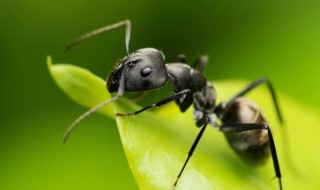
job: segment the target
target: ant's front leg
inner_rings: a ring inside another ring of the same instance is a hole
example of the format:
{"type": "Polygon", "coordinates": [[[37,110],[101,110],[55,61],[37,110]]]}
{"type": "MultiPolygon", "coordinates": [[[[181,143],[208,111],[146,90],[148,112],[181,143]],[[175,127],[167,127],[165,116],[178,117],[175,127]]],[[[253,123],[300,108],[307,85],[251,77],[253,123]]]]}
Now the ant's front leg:
{"type": "Polygon", "coordinates": [[[190,66],[193,68],[201,73],[202,73],[203,69],[204,71],[205,66],[208,61],[208,56],[204,55],[201,55],[200,57],[196,59],[196,61],[190,66]]]}
{"type": "Polygon", "coordinates": [[[187,59],[185,55],[184,54],[180,54],[176,57],[175,61],[179,62],[180,63],[186,63],[187,65],[187,59]]]}
{"type": "Polygon", "coordinates": [[[190,91],[190,89],[186,89],[184,90],[179,92],[158,102],[154,104],[147,106],[137,111],[130,113],[123,114],[121,113],[117,113],[116,116],[127,116],[136,115],[142,112],[151,108],[158,107],[159,107],[168,103],[172,101],[176,100],[181,97],[188,94],[190,91]]]}
{"type": "MultiPolygon", "coordinates": [[[[201,55],[200,57],[195,60],[195,62],[190,66],[201,73],[204,69],[205,66],[208,61],[208,56],[205,55],[201,55]]],[[[183,63],[187,64],[187,59],[185,55],[183,54],[179,54],[176,59],[179,63],[183,63]]]]}

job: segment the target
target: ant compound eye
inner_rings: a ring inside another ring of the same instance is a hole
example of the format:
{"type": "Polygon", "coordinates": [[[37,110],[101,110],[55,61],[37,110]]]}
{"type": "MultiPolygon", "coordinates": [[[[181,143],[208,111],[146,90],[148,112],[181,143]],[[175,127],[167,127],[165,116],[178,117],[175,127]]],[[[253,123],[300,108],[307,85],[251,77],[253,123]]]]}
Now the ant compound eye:
{"type": "Polygon", "coordinates": [[[151,71],[151,68],[147,67],[145,68],[141,71],[141,75],[142,77],[146,77],[150,75],[151,71]]]}

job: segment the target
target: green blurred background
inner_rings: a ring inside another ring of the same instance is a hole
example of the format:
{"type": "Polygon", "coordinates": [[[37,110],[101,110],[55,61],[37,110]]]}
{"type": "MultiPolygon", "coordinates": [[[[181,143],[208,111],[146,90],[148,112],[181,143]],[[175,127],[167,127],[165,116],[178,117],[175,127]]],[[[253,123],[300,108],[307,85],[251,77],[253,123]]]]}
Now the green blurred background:
{"type": "Polygon", "coordinates": [[[180,1],[152,1],[148,0],[132,1],[117,0],[111,1],[96,0],[92,1],[87,0],[69,1],[18,0],[14,1],[0,0],[0,45],[1,83],[0,170],[0,189],[23,189],[27,190],[62,189],[138,189],[132,176],[124,155],[114,120],[96,115],[83,122],[81,128],[75,132],[66,146],[61,145],[62,135],[71,122],[85,110],[68,99],[57,87],[49,75],[45,62],[46,56],[51,54],[54,63],[62,62],[75,64],[87,68],[101,77],[105,78],[113,67],[114,63],[125,54],[124,39],[124,30],[113,31],[84,43],[66,54],[63,49],[67,43],[80,35],[97,28],[129,18],[133,22],[131,44],[131,50],[146,47],[154,47],[163,50],[169,63],[178,53],[185,53],[191,63],[198,55],[205,54],[210,55],[210,61],[206,68],[205,75],[211,80],[238,78],[253,80],[263,76],[269,77],[278,91],[291,96],[311,107],[319,110],[320,106],[319,73],[320,51],[320,0],[296,1],[270,1],[200,0],[192,2],[180,1]]]}

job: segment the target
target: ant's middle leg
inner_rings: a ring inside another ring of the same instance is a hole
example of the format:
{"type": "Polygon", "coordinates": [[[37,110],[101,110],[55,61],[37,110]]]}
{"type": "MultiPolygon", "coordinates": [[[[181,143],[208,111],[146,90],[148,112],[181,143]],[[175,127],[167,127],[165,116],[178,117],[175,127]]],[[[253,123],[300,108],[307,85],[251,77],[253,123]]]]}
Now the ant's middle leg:
{"type": "Polygon", "coordinates": [[[183,166],[178,175],[173,187],[174,190],[180,178],[190,158],[193,154],[203,134],[207,126],[207,125],[210,121],[209,117],[205,116],[204,117],[200,119],[197,123],[197,125],[201,125],[202,127],[196,138],[191,147],[188,153],[187,159],[185,161],[183,166]]]}

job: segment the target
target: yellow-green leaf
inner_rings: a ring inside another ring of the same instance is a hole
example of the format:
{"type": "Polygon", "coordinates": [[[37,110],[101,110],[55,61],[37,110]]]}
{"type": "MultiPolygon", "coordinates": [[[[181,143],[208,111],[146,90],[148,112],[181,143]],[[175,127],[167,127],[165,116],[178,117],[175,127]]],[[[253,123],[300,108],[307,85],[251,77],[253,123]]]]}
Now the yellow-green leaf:
{"type": "MultiPolygon", "coordinates": [[[[171,189],[174,182],[187,156],[189,150],[199,130],[193,123],[191,108],[185,113],[180,113],[175,104],[171,103],[156,110],[146,111],[138,115],[124,118],[120,117],[116,118],[121,139],[130,167],[140,189],[171,189]]],[[[320,127],[316,126],[320,123],[319,112],[300,103],[280,93],[279,99],[286,125],[281,127],[276,119],[275,113],[269,93],[265,87],[261,86],[247,96],[257,102],[269,120],[275,138],[283,179],[283,186],[284,190],[293,189],[315,189],[319,187],[320,167],[317,163],[320,156],[320,152],[317,146],[320,127]]],[[[244,163],[229,147],[222,133],[210,126],[206,131],[179,182],[176,189],[279,189],[275,176],[271,159],[262,167],[252,167],[244,163]]],[[[104,81],[85,70],[74,66],[62,64],[52,65],[48,59],[49,70],[55,81],[62,90],[75,101],[87,107],[91,107],[111,97],[106,91],[104,81]]],[[[226,100],[244,87],[249,83],[239,80],[231,80],[213,83],[218,93],[220,100],[226,100]]],[[[127,113],[141,108],[129,100],[123,98],[115,104],[115,111],[119,113],[127,113]]],[[[99,111],[110,117],[114,117],[111,111],[111,107],[107,106],[99,111]]]]}
{"type": "MultiPolygon", "coordinates": [[[[110,94],[107,92],[105,82],[100,78],[96,76],[88,70],[73,65],[67,64],[58,64],[52,65],[52,61],[50,55],[47,58],[47,65],[49,69],[50,73],[54,80],[61,89],[63,91],[74,101],[79,104],[85,107],[92,107],[110,98],[110,94]]],[[[99,109],[98,112],[111,116],[114,116],[111,104],[99,109]]]]}

